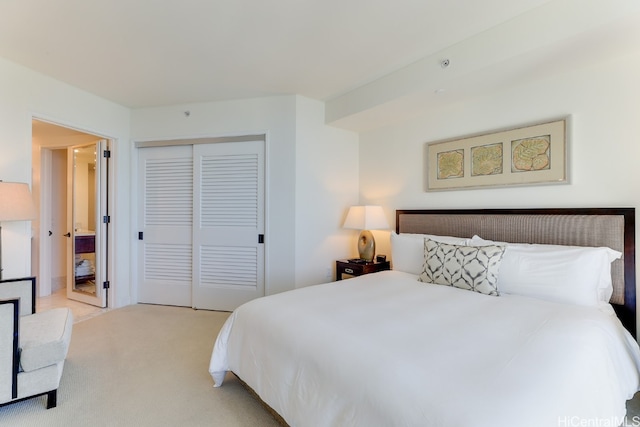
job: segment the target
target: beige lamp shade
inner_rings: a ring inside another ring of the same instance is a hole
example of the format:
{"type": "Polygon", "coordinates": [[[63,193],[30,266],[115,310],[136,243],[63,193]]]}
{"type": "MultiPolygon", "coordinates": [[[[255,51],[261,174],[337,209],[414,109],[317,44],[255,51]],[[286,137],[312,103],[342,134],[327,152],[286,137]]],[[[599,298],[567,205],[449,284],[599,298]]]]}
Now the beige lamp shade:
{"type": "Polygon", "coordinates": [[[350,208],[342,228],[361,230],[358,240],[358,250],[360,259],[368,262],[372,262],[375,255],[375,240],[372,234],[369,230],[378,229],[390,228],[381,206],[369,206],[354,206],[350,208]]]}
{"type": "Polygon", "coordinates": [[[9,221],[31,220],[37,218],[37,212],[27,183],[3,182],[0,181],[0,222],[9,221]]]}
{"type": "MultiPolygon", "coordinates": [[[[0,181],[0,222],[31,220],[37,218],[37,212],[28,185],[24,183],[4,182],[0,181]]],[[[1,237],[2,228],[0,223],[0,280],[3,280],[2,253],[2,235],[1,237]]]]}
{"type": "Polygon", "coordinates": [[[389,225],[384,214],[384,212],[381,206],[352,206],[349,210],[342,228],[364,230],[385,229],[389,228],[389,225]]]}

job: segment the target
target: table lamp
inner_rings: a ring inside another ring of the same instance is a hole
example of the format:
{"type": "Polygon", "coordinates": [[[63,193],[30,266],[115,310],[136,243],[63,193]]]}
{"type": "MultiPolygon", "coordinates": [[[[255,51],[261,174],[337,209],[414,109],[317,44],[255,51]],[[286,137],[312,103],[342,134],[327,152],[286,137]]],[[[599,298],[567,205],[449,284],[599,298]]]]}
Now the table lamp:
{"type": "Polygon", "coordinates": [[[360,259],[368,262],[372,262],[375,254],[375,241],[373,235],[369,230],[378,229],[387,229],[389,226],[381,206],[352,206],[349,210],[342,228],[361,230],[358,240],[358,250],[360,259]]]}
{"type": "Polygon", "coordinates": [[[6,182],[0,181],[0,280],[2,280],[2,236],[1,234],[2,230],[1,223],[7,221],[23,221],[35,219],[37,217],[37,213],[28,185],[24,183],[6,182]]]}

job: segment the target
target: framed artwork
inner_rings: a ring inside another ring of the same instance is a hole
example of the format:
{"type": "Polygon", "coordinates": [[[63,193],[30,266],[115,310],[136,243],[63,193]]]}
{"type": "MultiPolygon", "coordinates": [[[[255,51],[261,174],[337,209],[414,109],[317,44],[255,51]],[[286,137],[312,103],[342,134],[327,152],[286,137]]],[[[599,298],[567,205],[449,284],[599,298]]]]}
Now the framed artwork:
{"type": "Polygon", "coordinates": [[[518,185],[567,183],[567,117],[559,120],[520,127],[456,139],[431,143],[427,147],[427,190],[432,191],[518,185]]]}

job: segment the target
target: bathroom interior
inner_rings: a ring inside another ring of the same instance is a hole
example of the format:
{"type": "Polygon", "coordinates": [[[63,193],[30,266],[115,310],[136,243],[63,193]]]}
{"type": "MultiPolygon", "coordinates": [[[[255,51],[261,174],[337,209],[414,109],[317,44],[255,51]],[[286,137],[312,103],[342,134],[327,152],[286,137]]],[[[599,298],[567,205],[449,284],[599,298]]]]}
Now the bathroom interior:
{"type": "Polygon", "coordinates": [[[96,223],[96,146],[93,144],[88,146],[75,148],[73,155],[74,168],[73,193],[74,248],[73,291],[96,294],[95,267],[96,256],[95,249],[96,223]]]}
{"type": "Polygon", "coordinates": [[[96,143],[86,145],[52,150],[52,193],[57,196],[52,198],[52,221],[50,235],[52,239],[52,257],[51,262],[52,292],[65,288],[69,290],[68,294],[77,293],[94,296],[96,292],[95,268],[96,257],[96,143]]]}

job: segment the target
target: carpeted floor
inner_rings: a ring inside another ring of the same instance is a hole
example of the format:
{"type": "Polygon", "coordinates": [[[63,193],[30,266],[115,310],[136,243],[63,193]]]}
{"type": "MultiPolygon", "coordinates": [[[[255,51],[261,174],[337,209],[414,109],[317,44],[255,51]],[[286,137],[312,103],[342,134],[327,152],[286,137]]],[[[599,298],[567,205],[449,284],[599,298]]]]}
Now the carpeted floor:
{"type": "MultiPolygon", "coordinates": [[[[234,376],[228,375],[223,387],[214,389],[212,380],[207,371],[214,339],[229,313],[150,305],[135,305],[111,311],[75,324],[70,348],[58,394],[58,407],[46,411],[44,396],[0,408],[0,426],[62,426],[69,427],[134,426],[175,427],[209,426],[224,427],[251,426],[279,426],[276,420],[245,390],[234,376]]],[[[627,425],[640,426],[640,392],[628,403],[627,425]]]]}
{"type": "Polygon", "coordinates": [[[58,394],[58,407],[46,411],[44,396],[0,408],[0,426],[159,426],[279,426],[276,421],[241,385],[234,376],[229,375],[223,387],[214,389],[212,380],[207,370],[214,339],[229,313],[150,305],[133,305],[105,313],[74,325],[73,335],[58,394]]]}

